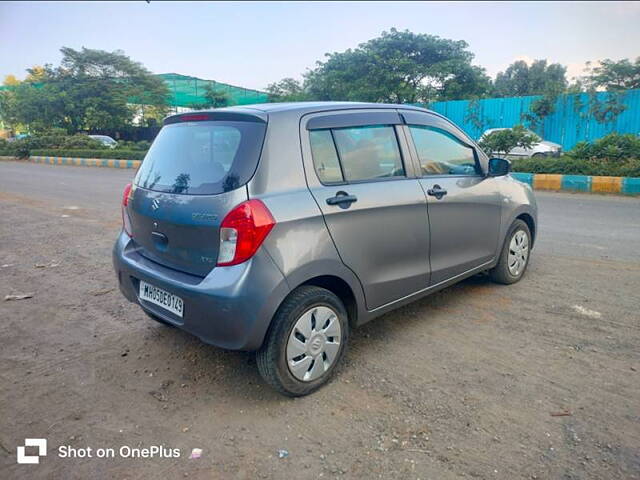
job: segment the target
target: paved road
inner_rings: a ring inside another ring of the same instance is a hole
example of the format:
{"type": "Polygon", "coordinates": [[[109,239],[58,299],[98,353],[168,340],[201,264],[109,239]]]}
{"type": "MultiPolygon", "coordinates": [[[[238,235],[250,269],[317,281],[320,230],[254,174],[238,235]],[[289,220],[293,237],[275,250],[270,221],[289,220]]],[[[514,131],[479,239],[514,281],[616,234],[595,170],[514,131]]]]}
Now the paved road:
{"type": "MultiPolygon", "coordinates": [[[[575,194],[544,192],[536,192],[540,212],[539,247],[555,255],[574,255],[596,258],[618,258],[628,260],[640,259],[640,248],[636,247],[640,240],[640,198],[586,194],[575,194]]],[[[125,184],[130,182],[135,170],[64,166],[11,162],[0,162],[0,191],[23,195],[49,202],[58,206],[86,206],[119,215],[120,196],[125,184]]]]}
{"type": "Polygon", "coordinates": [[[98,209],[112,209],[118,212],[123,188],[132,178],[135,173],[135,169],[119,169],[92,167],[58,166],[24,162],[0,161],[0,191],[17,195],[25,195],[31,198],[46,201],[58,206],[88,206],[98,209]]]}
{"type": "Polygon", "coordinates": [[[248,478],[316,478],[497,479],[640,479],[640,314],[640,199],[592,195],[537,193],[540,210],[539,239],[525,278],[513,286],[499,286],[480,275],[382,317],[352,332],[346,362],[333,382],[307,398],[287,400],[263,385],[251,354],[215,349],[182,332],[151,321],[118,293],[109,253],[120,226],[120,194],[134,171],[83,167],[54,166],[0,161],[0,297],[10,293],[34,293],[29,300],[0,302],[0,467],[1,478],[248,478]],[[120,448],[158,445],[181,450],[181,458],[127,459],[61,459],[55,454],[60,445],[120,448]],[[38,465],[15,465],[15,447],[30,437],[49,439],[49,455],[38,465]],[[202,459],[187,460],[193,447],[203,449],[202,459]],[[289,451],[288,458],[278,458],[279,448],[289,451]]]}

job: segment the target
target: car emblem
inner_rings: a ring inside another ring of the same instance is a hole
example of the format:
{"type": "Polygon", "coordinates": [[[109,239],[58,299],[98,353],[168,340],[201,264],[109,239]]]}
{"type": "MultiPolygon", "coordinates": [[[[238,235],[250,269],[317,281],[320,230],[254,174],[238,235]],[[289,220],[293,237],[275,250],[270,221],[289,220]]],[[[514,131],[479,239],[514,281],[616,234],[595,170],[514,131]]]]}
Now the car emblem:
{"type": "Polygon", "coordinates": [[[160,204],[157,198],[152,201],[152,206],[153,210],[157,210],[160,206],[160,204]]]}

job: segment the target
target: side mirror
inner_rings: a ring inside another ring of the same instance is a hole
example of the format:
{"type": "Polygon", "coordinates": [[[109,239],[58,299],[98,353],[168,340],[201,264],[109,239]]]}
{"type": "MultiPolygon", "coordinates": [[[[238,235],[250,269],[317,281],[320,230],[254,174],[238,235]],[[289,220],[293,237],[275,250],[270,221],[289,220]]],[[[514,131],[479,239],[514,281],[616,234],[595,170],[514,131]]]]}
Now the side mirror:
{"type": "Polygon", "coordinates": [[[489,161],[488,176],[493,177],[498,177],[507,175],[511,170],[511,163],[509,160],[501,158],[491,158],[489,161]]]}

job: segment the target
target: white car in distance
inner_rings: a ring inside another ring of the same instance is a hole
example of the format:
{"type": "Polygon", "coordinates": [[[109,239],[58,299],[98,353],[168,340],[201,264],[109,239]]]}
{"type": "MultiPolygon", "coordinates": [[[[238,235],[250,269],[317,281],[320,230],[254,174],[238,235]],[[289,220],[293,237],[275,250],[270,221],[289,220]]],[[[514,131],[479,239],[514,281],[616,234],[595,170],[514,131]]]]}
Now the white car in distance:
{"type": "MultiPolygon", "coordinates": [[[[559,157],[562,153],[562,146],[556,143],[541,139],[536,133],[530,130],[526,131],[541,140],[537,143],[532,144],[530,148],[516,147],[509,152],[507,156],[512,157],[521,158],[526,157],[530,158],[533,157],[550,157],[548,156],[559,157]]],[[[510,130],[507,128],[493,128],[485,131],[478,141],[481,142],[483,138],[494,132],[505,130],[510,130]]]]}
{"type": "Polygon", "coordinates": [[[88,135],[89,137],[99,141],[105,146],[109,148],[115,148],[119,144],[116,140],[109,136],[103,135],[88,135]]]}

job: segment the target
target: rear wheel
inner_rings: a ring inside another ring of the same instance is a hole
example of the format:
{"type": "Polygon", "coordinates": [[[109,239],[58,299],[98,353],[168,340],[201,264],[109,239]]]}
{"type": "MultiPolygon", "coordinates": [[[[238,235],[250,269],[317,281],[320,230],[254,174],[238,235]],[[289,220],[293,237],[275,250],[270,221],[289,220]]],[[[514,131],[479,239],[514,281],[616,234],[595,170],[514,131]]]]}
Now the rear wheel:
{"type": "Polygon", "coordinates": [[[500,256],[498,263],[490,272],[491,278],[498,283],[507,284],[511,284],[520,280],[524,274],[528,265],[531,242],[531,234],[528,225],[523,221],[518,219],[512,225],[506,237],[500,256]]]}
{"type": "Polygon", "coordinates": [[[260,374],[269,384],[281,393],[288,396],[301,396],[309,394],[323,385],[330,379],[343,356],[347,345],[349,330],[347,313],[341,300],[333,293],[325,289],[313,286],[302,286],[292,292],[283,303],[274,317],[263,346],[257,353],[257,363],[260,374]]]}

